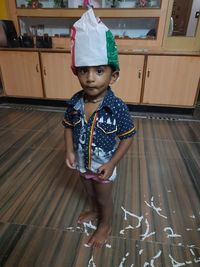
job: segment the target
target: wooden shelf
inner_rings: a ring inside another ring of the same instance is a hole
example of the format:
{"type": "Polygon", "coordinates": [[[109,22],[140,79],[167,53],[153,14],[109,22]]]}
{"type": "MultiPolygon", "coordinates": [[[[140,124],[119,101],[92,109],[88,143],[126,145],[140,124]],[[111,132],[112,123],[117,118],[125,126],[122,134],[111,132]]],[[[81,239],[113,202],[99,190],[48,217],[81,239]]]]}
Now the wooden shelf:
{"type": "MultiPolygon", "coordinates": [[[[97,16],[103,19],[110,19],[116,22],[116,26],[119,23],[118,20],[119,19],[155,19],[156,21],[155,25],[151,28],[155,28],[157,32],[156,39],[150,39],[146,38],[120,39],[116,41],[120,46],[133,49],[136,48],[142,49],[146,48],[153,49],[160,49],[162,45],[165,24],[168,5],[168,0],[165,1],[161,1],[161,7],[149,8],[95,8],[94,11],[97,16]]],[[[27,8],[16,8],[15,0],[8,0],[7,3],[10,16],[15,23],[18,34],[21,34],[19,20],[28,18],[29,20],[38,18],[42,20],[42,18],[47,19],[55,19],[59,18],[63,20],[66,19],[78,19],[87,10],[84,8],[27,8]]]]}
{"type": "MultiPolygon", "coordinates": [[[[16,9],[16,15],[19,17],[62,17],[71,18],[75,17],[79,18],[85,11],[85,9],[81,9],[81,8],[77,9],[73,8],[74,9],[39,9],[20,8],[16,9]]],[[[160,17],[161,13],[160,9],[120,9],[114,8],[116,9],[95,9],[95,13],[97,16],[109,18],[113,18],[117,17],[124,18],[133,18],[133,17],[137,18],[142,17],[140,18],[153,17],[160,17]]]]}

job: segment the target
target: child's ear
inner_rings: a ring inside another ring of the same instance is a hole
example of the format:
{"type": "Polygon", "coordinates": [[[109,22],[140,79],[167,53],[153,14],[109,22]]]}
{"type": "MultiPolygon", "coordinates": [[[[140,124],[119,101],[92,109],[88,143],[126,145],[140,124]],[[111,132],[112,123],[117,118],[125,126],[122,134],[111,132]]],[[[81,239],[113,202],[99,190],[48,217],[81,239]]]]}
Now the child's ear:
{"type": "Polygon", "coordinates": [[[114,84],[118,79],[119,77],[119,71],[115,71],[113,72],[112,72],[110,84],[114,84]]]}

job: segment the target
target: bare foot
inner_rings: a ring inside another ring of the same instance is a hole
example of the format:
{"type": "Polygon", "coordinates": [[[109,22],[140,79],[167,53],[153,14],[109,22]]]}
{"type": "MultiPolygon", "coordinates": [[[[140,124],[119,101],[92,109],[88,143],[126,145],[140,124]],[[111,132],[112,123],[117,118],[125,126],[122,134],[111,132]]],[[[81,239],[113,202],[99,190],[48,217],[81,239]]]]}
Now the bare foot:
{"type": "Polygon", "coordinates": [[[78,218],[78,223],[80,223],[92,221],[96,220],[98,217],[98,213],[96,211],[92,211],[93,210],[89,211],[86,211],[81,213],[78,218]]]}
{"type": "Polygon", "coordinates": [[[111,232],[111,228],[110,225],[104,224],[99,224],[99,225],[97,229],[93,234],[89,241],[88,240],[88,245],[94,248],[97,247],[95,248],[100,248],[106,243],[109,236],[111,232]]]}

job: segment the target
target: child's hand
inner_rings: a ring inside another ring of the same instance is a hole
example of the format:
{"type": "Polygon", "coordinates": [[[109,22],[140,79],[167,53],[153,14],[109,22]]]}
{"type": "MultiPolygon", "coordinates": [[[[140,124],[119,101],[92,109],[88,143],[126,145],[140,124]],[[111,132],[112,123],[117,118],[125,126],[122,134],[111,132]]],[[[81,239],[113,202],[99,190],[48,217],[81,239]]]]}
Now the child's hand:
{"type": "Polygon", "coordinates": [[[74,153],[67,153],[65,160],[65,162],[68,167],[72,169],[75,169],[76,168],[75,155],[74,153]]]}
{"type": "Polygon", "coordinates": [[[105,179],[105,180],[109,178],[109,176],[110,178],[112,174],[115,167],[115,165],[114,165],[110,162],[103,164],[99,169],[99,176],[101,179],[105,179]]]}

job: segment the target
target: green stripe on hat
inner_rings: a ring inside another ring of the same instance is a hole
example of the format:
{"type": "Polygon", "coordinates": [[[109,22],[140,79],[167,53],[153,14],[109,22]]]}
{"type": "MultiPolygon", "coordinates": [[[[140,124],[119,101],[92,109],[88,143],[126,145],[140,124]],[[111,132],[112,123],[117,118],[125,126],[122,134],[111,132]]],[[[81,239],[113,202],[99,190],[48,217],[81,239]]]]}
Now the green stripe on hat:
{"type": "Polygon", "coordinates": [[[110,30],[108,30],[107,32],[106,30],[106,35],[107,51],[108,65],[111,65],[115,70],[119,70],[119,66],[118,55],[117,47],[113,36],[110,30]]]}

